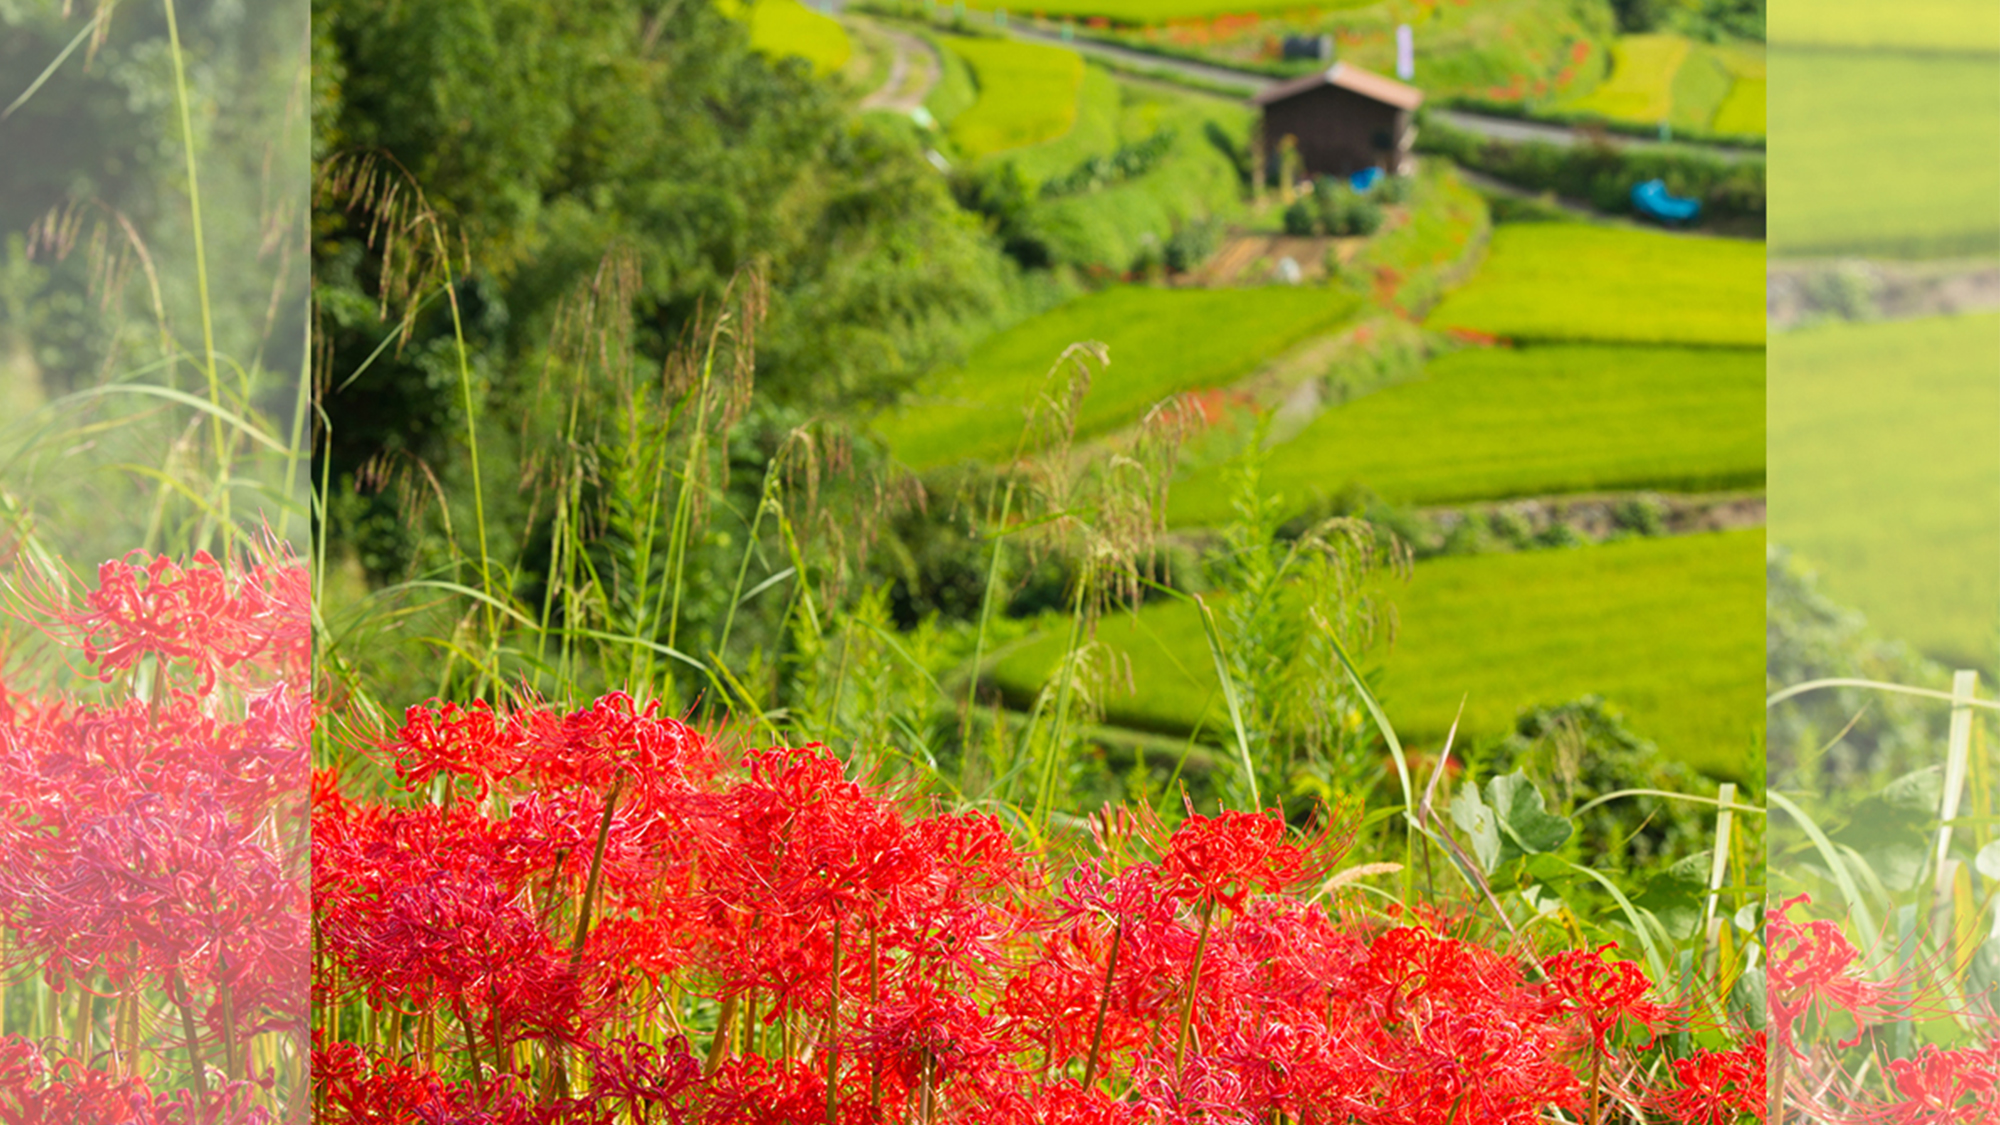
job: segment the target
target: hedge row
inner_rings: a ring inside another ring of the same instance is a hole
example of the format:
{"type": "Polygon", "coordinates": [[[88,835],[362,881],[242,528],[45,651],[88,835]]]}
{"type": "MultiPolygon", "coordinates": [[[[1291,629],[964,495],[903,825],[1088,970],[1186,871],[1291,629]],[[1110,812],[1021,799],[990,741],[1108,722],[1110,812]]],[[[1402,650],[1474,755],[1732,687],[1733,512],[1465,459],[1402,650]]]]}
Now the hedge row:
{"type": "Polygon", "coordinates": [[[1586,143],[1567,146],[1539,141],[1513,141],[1484,137],[1452,127],[1433,117],[1426,120],[1418,132],[1418,149],[1445,156],[1465,167],[1537,192],[1548,191],[1585,201],[1603,213],[1630,213],[1632,186],[1658,177],[1674,195],[1701,199],[1704,220],[1763,220],[1765,212],[1765,161],[1753,158],[1733,160],[1693,150],[1586,143]]]}

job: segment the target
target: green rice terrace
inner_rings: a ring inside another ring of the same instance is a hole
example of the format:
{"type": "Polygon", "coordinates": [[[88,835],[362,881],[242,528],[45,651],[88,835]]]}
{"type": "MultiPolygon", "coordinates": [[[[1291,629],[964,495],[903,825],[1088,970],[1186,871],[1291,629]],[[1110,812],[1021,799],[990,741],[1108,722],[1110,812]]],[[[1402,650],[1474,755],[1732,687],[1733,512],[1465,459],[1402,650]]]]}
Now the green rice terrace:
{"type": "MultiPolygon", "coordinates": [[[[1705,136],[1759,136],[1763,44],[1686,20],[1628,26],[1608,0],[1361,0],[1313,6],[1080,0],[1029,14],[978,4],[852,3],[832,16],[797,0],[742,0],[704,42],[771,120],[739,135],[716,107],[739,95],[685,53],[678,68],[645,66],[550,151],[586,164],[468,172],[423,167],[493,256],[510,353],[440,394],[427,366],[459,345],[425,321],[429,350],[389,348],[371,323],[341,326],[356,383],[416,419],[477,418],[417,435],[381,434],[361,415],[333,431],[331,522],[350,546],[329,580],[384,700],[466,670],[364,612],[407,576],[456,559],[450,590],[493,584],[495,630],[541,615],[547,636],[518,638],[477,676],[606,686],[644,674],[768,728],[757,738],[808,736],[1001,786],[1026,776],[985,745],[1063,760],[1064,791],[1109,800],[1167,792],[1173,764],[1147,750],[1125,776],[1097,748],[1196,744],[1211,756],[1240,736],[1216,695],[1218,654],[1262,643],[1236,624],[1211,639],[1188,607],[1162,593],[1097,627],[1132,662],[1134,687],[1075,704],[1060,688],[1083,606],[1153,560],[1220,609],[1251,604],[1245,559],[1286,550],[1322,519],[1343,518],[1415,556],[1407,584],[1375,572],[1361,587],[1397,620],[1393,644],[1352,634],[1365,685],[1330,667],[1293,670],[1325,688],[1318,729],[1356,754],[1379,746],[1354,692],[1373,689],[1413,748],[1435,752],[1464,699],[1461,747],[1483,753],[1529,712],[1600,695],[1635,737],[1716,779],[1744,779],[1757,710],[1764,468],[1762,168],[1753,147],[1517,143],[1490,132],[1451,152],[1417,146],[1401,174],[1357,178],[1301,168],[1298,147],[1260,144],[1261,108],[1178,65],[1204,59],[1260,81],[1326,70],[1326,59],[1282,58],[1284,37],[1328,37],[1337,60],[1392,75],[1397,27],[1411,25],[1424,104],[1488,122],[1608,120],[1705,136]],[[662,348],[664,326],[711,332],[688,412],[636,382],[577,391],[623,352],[662,348]],[[464,496],[471,467],[382,483],[404,452],[445,465],[476,438],[513,486],[464,496]],[[1631,189],[1654,177],[1704,210],[1670,230],[1633,213],[1631,189]],[[1050,379],[1076,344],[1105,353],[1075,397],[1050,379]],[[628,336],[601,321],[605,293],[658,312],[628,336]],[[630,153],[599,142],[620,118],[650,130],[630,153]],[[1141,54],[1085,54],[1079,39],[1117,43],[1141,54]],[[521,554],[470,562],[478,538],[521,554]],[[532,215],[481,200],[552,199],[532,215]],[[620,187],[585,199],[568,176],[620,187]],[[688,121],[645,116],[678,105],[688,121]]],[[[377,307],[345,257],[320,263],[356,309],[377,307]]],[[[446,629],[442,610],[417,607],[407,634],[446,629]]],[[[1257,596],[1288,608],[1303,587],[1290,576],[1257,596]]],[[[1222,778],[1198,782],[1195,800],[1240,799],[1222,778]]]]}
{"type": "MultiPolygon", "coordinates": [[[[933,372],[871,423],[893,458],[923,475],[1011,465],[1059,355],[1072,344],[1098,341],[1109,354],[1071,418],[1079,465],[1116,454],[1154,404],[1182,395],[1206,418],[1167,494],[1166,522],[1196,550],[1239,517],[1236,463],[1255,434],[1266,435],[1258,488],[1278,518],[1297,521],[1347,512],[1443,512],[1503,521],[1512,504],[1632,506],[1631,496],[1758,496],[1765,481],[1763,243],[1670,233],[1570,212],[1560,221],[1492,222],[1485,199],[1435,156],[1363,233],[1287,232],[1284,192],[1245,186],[1248,112],[1233,101],[1085,61],[1046,40],[1011,40],[911,18],[943,63],[926,103],[934,143],[990,206],[988,223],[1025,251],[1115,280],[988,335],[963,362],[933,372]],[[1273,284],[1281,258],[1295,263],[1303,284],[1273,284]]],[[[1761,499],[1748,526],[1702,534],[1572,532],[1559,523],[1535,542],[1478,534],[1418,563],[1409,585],[1377,584],[1401,623],[1394,647],[1371,652],[1390,714],[1415,741],[1435,745],[1466,695],[1465,738],[1504,735],[1520,709],[1599,693],[1670,755],[1717,775],[1737,776],[1759,714],[1753,670],[1761,659],[1761,499]],[[1697,690],[1667,692],[1648,680],[1665,663],[1697,690]]],[[[1596,37],[1527,0],[1507,0],[1543,69],[1524,83],[1454,36],[1491,32],[1488,6],[1425,5],[1434,54],[1420,57],[1444,89],[1536,102],[1553,114],[1670,125],[1697,134],[1762,135],[1763,45],[1666,30],[1596,37]]],[[[1101,702],[1104,730],[1225,744],[1229,723],[1202,628],[1189,606],[1170,602],[1102,621],[1099,635],[1132,660],[1136,696],[1113,689],[1101,702]]],[[[1389,4],[1228,15],[1204,8],[1116,11],[1113,3],[1046,8],[1044,16],[1103,20],[1082,32],[1241,65],[1248,41],[1321,20],[1334,29],[1340,56],[1391,70],[1389,4]]],[[[982,676],[1012,706],[1030,709],[1065,649],[1068,619],[1050,619],[985,663],[982,676]]]]}
{"type": "Polygon", "coordinates": [[[1587,225],[1550,223],[1513,225],[1497,231],[1485,266],[1470,283],[1450,295],[1431,312],[1428,324],[1441,329],[1463,329],[1525,343],[1576,343],[1687,344],[1756,347],[1765,339],[1762,303],[1764,260],[1762,244],[1739,240],[1691,239],[1587,225]]]}
{"type": "MultiPolygon", "coordinates": [[[[1821,313],[1770,339],[1771,538],[1816,572],[1828,596],[1863,613],[1870,628],[1950,667],[1992,669],[2000,610],[2000,582],[1991,563],[2000,550],[1992,516],[2000,497],[1991,477],[1991,418],[1997,403],[1992,368],[2000,337],[1991,297],[1941,305],[1913,298],[1876,307],[1871,297],[1855,304],[1834,285],[1820,294],[1821,313]]],[[[2000,131],[2000,8],[1973,0],[1921,0],[1886,6],[1858,0],[1829,0],[1809,7],[1780,7],[1770,24],[1771,118],[1774,123],[1771,242],[1773,266],[1815,272],[1825,282],[1881,268],[1961,278],[1989,269],[2000,248],[2000,154],[1990,140],[2000,131]]]]}
{"type": "Polygon", "coordinates": [[[1836,0],[1808,8],[1780,9],[1771,29],[1773,84],[1768,110],[1779,138],[1772,191],[1780,200],[1769,234],[1775,256],[1861,255],[1886,258],[1959,258],[2000,253],[2000,154],[1989,141],[2000,127],[2000,10],[1976,0],[1924,0],[1884,7],[1861,0],[1836,0]]]}
{"type": "Polygon", "coordinates": [[[1767,69],[1763,46],[1744,43],[1712,44],[1669,33],[1622,36],[1613,45],[1609,76],[1586,94],[1554,103],[1558,111],[1638,125],[1664,125],[1684,133],[1755,138],[1764,136],[1767,69]]]}
{"type": "MultiPolygon", "coordinates": [[[[1408,24],[1415,39],[1415,80],[1435,97],[1563,121],[1591,121],[1650,129],[1665,125],[1683,135],[1757,143],[1763,138],[1766,65],[1760,26],[1716,19],[1707,6],[1687,8],[1664,20],[1665,6],[1630,12],[1649,22],[1643,27],[1621,27],[1604,12],[1551,0],[1342,0],[1329,4],[1224,4],[1198,0],[1067,0],[1010,15],[1039,27],[1070,26],[1082,35],[1165,57],[1185,58],[1276,76],[1304,73],[1321,64],[1283,54],[1285,37],[1331,36],[1338,58],[1381,73],[1396,72],[1396,27],[1408,24]]],[[[1005,5],[971,3],[968,10],[985,20],[1005,5]]],[[[888,5],[907,14],[922,10],[913,0],[888,5]]]]}
{"type": "Polygon", "coordinates": [[[989,341],[969,366],[941,375],[904,406],[881,421],[877,427],[897,457],[915,468],[929,468],[966,459],[997,461],[1013,454],[1025,419],[1024,410],[1043,383],[1057,355],[1072,342],[1096,339],[1111,348],[1111,366],[1086,400],[1076,425],[1079,437],[1096,436],[1132,423],[1155,403],[1176,393],[1232,384],[1309,337],[1335,328],[1359,311],[1363,303],[1352,295],[1313,288],[1199,290],[1114,287],[1082,298],[1033,319],[989,341]]]}
{"type": "MultiPolygon", "coordinates": [[[[1269,494],[1282,496],[1287,514],[1321,511],[1358,486],[1393,504],[1418,506],[1522,496],[1649,489],[1695,491],[1761,487],[1764,479],[1764,354],[1756,349],[1633,348],[1553,345],[1508,349],[1468,348],[1433,361],[1420,377],[1323,413],[1295,436],[1272,449],[1261,482],[1269,494]]],[[[1214,526],[1229,518],[1233,494],[1221,468],[1206,468],[1176,485],[1168,516],[1177,525],[1214,526]]]]}
{"type": "Polygon", "coordinates": [[[1846,45],[1832,48],[1774,46],[1770,65],[1775,75],[1768,110],[1776,126],[1770,192],[1777,201],[1768,231],[1774,254],[1792,256],[1861,255],[1896,258],[1963,257],[2000,252],[2000,151],[1989,141],[2000,129],[2000,35],[1988,41],[1969,38],[1951,54],[1928,49],[1863,51],[1846,45]]]}

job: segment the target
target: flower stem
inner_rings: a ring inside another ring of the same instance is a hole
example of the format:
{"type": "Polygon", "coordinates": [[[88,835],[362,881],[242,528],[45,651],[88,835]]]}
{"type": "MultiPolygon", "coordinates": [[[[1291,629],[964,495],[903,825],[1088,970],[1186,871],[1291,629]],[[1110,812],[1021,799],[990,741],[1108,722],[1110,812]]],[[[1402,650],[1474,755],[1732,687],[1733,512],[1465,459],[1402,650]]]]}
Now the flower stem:
{"type": "Polygon", "coordinates": [[[738,996],[732,992],[723,1001],[715,1031],[704,1067],[703,1074],[704,1079],[712,1077],[728,1051],[728,1046],[733,1030],[732,1026],[738,1003],[738,996]]]}
{"type": "MultiPolygon", "coordinates": [[[[454,1006],[464,1037],[466,1048],[471,1061],[472,1078],[476,1096],[483,1102],[483,1072],[476,1038],[473,1031],[462,1000],[454,1006]]],[[[500,1060],[496,1059],[496,1067],[500,1060]]]]}
{"type": "Polygon", "coordinates": [[[192,1073],[192,1083],[198,1104],[206,1107],[207,1095],[205,1067],[199,1045],[194,1013],[185,983],[181,979],[177,970],[170,970],[168,982],[172,991],[174,1001],[180,1013],[186,1046],[192,1073]]]}
{"type": "Polygon", "coordinates": [[[1203,900],[1200,933],[1196,948],[1188,990],[1181,1018],[1175,1060],[1175,1076],[1178,1081],[1182,1069],[1200,980],[1200,976],[1213,910],[1213,900],[1203,900]]]}
{"type": "MultiPolygon", "coordinates": [[[[875,1028],[875,1010],[879,1001],[880,965],[878,949],[878,929],[871,920],[869,939],[869,1029],[872,1035],[875,1028]]],[[[870,1057],[870,1121],[880,1121],[881,1075],[879,1058],[870,1057]]]]}
{"type": "Polygon", "coordinates": [[[1599,1101],[1600,1085],[1600,1070],[1603,1052],[1593,1044],[1591,1055],[1591,1082],[1589,1104],[1589,1125],[1601,1125],[1599,1101]]]}
{"type": "Polygon", "coordinates": [[[1113,934],[1103,989],[1096,1018],[1082,1086],[1087,1090],[1093,1086],[1097,1065],[1102,1033],[1106,1019],[1125,924],[1124,919],[1120,918],[1113,934]]]}
{"type": "Polygon", "coordinates": [[[842,946],[842,920],[836,917],[834,925],[831,967],[831,992],[826,1034],[828,1047],[826,1084],[827,1088],[826,1107],[827,1125],[838,1125],[837,1111],[838,1041],[838,1010],[840,998],[840,981],[842,946]]]}
{"type": "Polygon", "coordinates": [[[606,798],[574,938],[571,956],[572,970],[580,967],[590,923],[593,903],[599,888],[604,854],[606,850],[609,831],[624,779],[622,774],[614,782],[606,798]]]}

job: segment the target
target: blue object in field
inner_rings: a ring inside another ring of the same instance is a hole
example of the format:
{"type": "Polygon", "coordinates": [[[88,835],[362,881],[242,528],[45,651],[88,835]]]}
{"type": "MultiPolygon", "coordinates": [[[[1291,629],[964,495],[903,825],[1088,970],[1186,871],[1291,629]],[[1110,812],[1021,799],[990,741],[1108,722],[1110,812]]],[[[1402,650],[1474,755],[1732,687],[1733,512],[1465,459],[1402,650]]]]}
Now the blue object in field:
{"type": "Polygon", "coordinates": [[[1631,196],[1634,207],[1643,214],[1660,221],[1674,223],[1691,221],[1699,214],[1701,205],[1698,199],[1677,197],[1669,194],[1662,179],[1653,179],[1637,185],[1632,189],[1631,196]]]}
{"type": "Polygon", "coordinates": [[[1353,190],[1358,193],[1364,193],[1372,189],[1381,178],[1383,174],[1381,168],[1372,166],[1353,174],[1350,178],[1350,184],[1353,190]]]}

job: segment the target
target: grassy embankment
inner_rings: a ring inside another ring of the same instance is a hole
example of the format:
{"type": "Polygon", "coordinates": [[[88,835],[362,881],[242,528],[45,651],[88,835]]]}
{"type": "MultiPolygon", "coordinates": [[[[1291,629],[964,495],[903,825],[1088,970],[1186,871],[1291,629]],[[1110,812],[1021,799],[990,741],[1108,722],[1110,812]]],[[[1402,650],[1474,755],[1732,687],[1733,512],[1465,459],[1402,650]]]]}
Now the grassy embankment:
{"type": "Polygon", "coordinates": [[[1132,423],[1157,401],[1179,391],[1230,385],[1305,338],[1328,331],[1354,315],[1361,303],[1357,297],[1324,289],[1296,288],[1208,290],[1119,287],[1092,294],[1035,318],[984,343],[968,366],[934,377],[922,397],[879,419],[878,426],[898,460],[922,470],[969,459],[990,460],[1007,456],[1015,449],[1026,408],[1058,355],[1073,342],[1096,339],[1108,345],[1112,364],[1095,381],[1078,418],[1078,437],[1090,437],[1132,423]]]}

